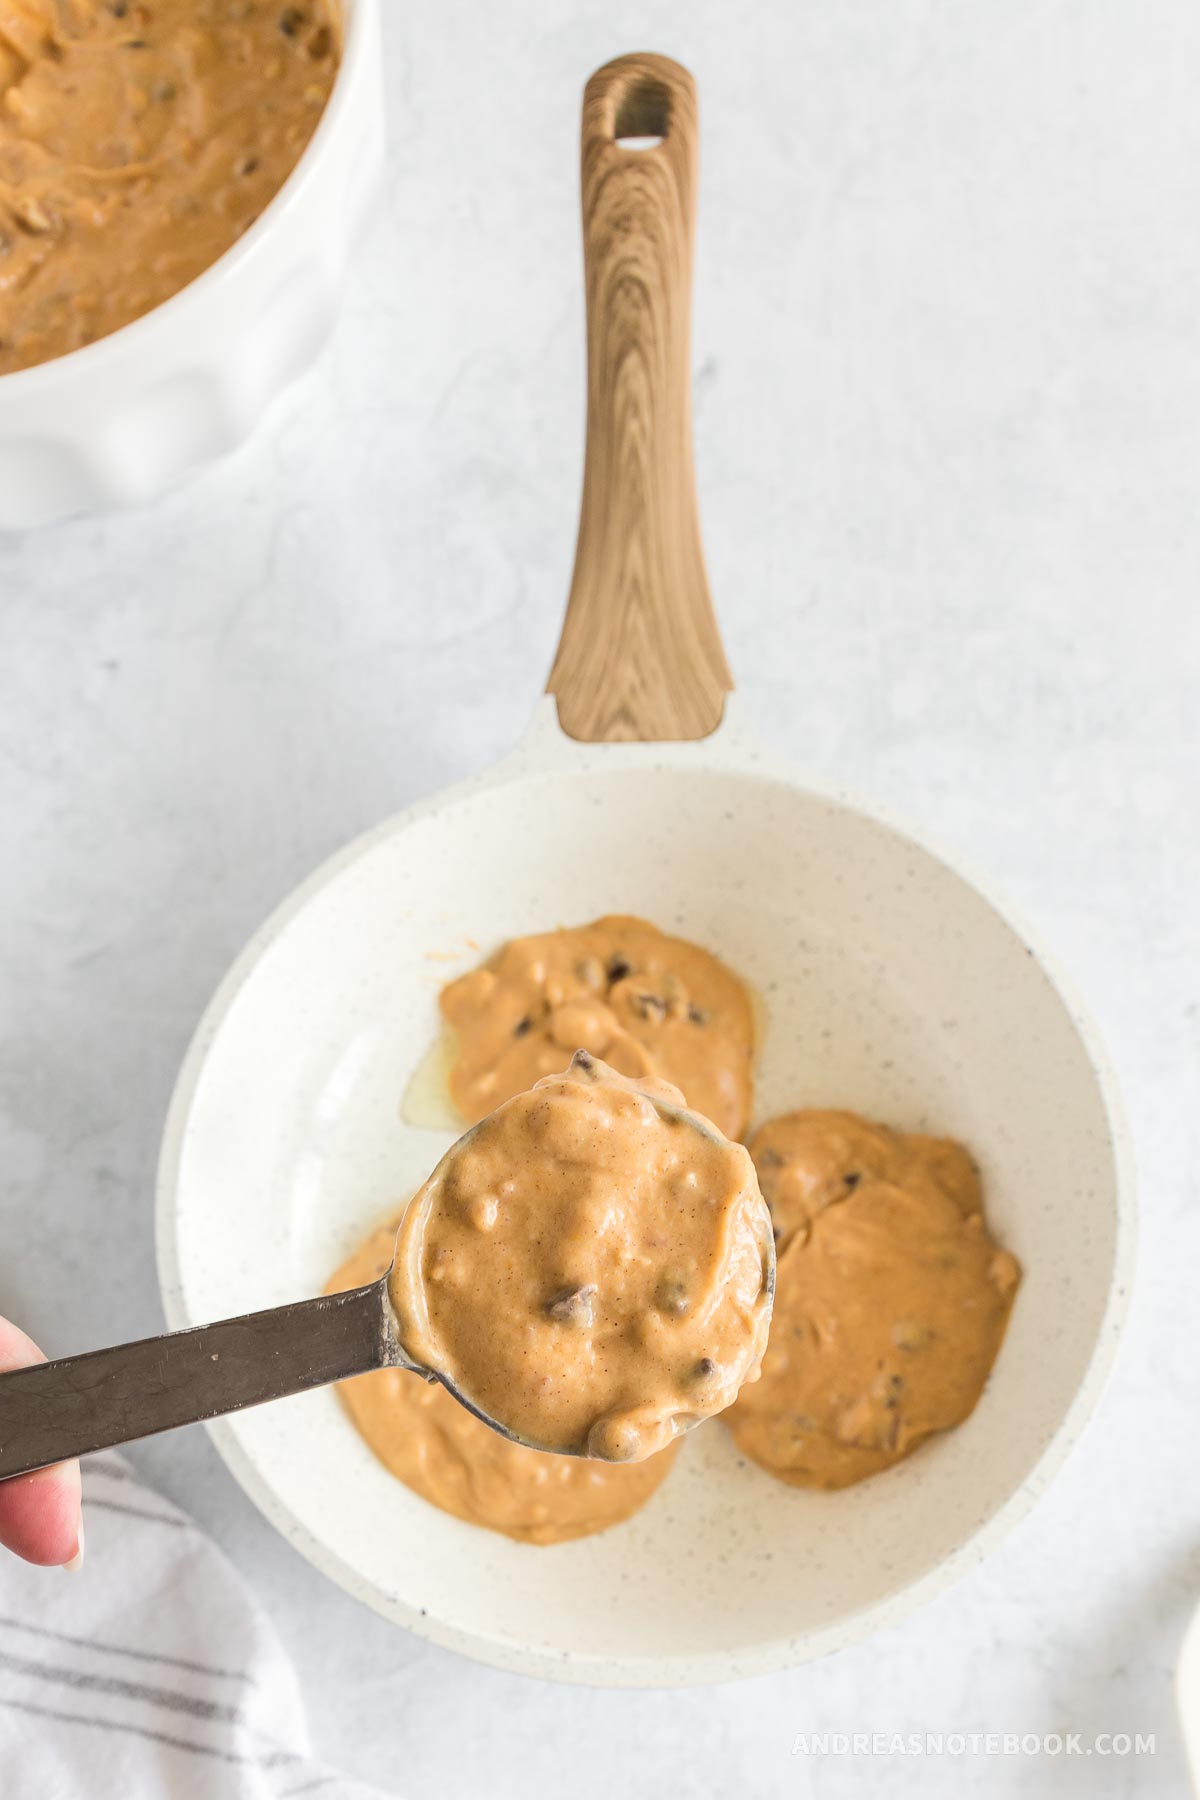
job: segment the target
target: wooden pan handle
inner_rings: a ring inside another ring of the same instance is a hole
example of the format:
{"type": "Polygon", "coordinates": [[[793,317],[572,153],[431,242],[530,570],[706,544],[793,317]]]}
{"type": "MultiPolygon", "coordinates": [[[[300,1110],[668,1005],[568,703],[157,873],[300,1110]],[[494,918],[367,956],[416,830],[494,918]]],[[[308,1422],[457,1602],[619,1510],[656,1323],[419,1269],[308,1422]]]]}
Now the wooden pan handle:
{"type": "Polygon", "coordinates": [[[566,619],[549,683],[563,730],[581,741],[667,741],[704,738],[719,724],[732,682],[713,614],[700,537],[693,464],[690,385],[690,297],[697,170],[696,88],[687,70],[664,56],[640,54],[620,57],[593,74],[585,89],[582,124],[582,204],[587,320],[588,390],[585,468],[576,559],[566,619]],[[651,148],[624,148],[619,139],[660,138],[651,148]]]}

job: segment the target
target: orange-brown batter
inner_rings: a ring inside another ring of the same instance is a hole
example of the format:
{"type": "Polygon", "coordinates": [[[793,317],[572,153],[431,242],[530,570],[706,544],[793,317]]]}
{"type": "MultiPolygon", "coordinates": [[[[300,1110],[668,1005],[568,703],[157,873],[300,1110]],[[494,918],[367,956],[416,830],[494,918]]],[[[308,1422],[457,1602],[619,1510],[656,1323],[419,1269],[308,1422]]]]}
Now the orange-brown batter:
{"type": "Polygon", "coordinates": [[[104,336],[159,304],[212,264],[256,219],[294,167],[329,97],[341,48],[336,0],[0,0],[0,374],[46,361],[104,336]]]}
{"type": "Polygon", "coordinates": [[[683,1107],[678,1090],[647,1077],[636,1084],[580,1051],[565,1075],[550,1076],[497,1109],[456,1144],[410,1203],[400,1226],[389,1289],[401,1343],[414,1360],[442,1374],[489,1418],[533,1445],[620,1463],[651,1456],[686,1428],[728,1406],[744,1383],[757,1376],[770,1315],[773,1262],[770,1221],[747,1150],[683,1107]]]}
{"type": "MultiPolygon", "coordinates": [[[[543,1453],[517,1445],[481,1423],[440,1386],[407,1371],[389,1368],[340,1384],[339,1395],[360,1434],[388,1470],[425,1499],[457,1517],[531,1544],[553,1544],[595,1533],[628,1518],[645,1503],[666,1477],[675,1454],[675,1445],[640,1463],[616,1464],[543,1453]]],[[[333,1278],[328,1291],[335,1292],[373,1282],[391,1266],[398,1220],[374,1233],[333,1278]]]]}
{"type": "Polygon", "coordinates": [[[608,916],[582,927],[543,933],[509,941],[481,967],[447,985],[441,997],[442,1012],[457,1038],[457,1061],[450,1074],[451,1095],[465,1118],[474,1122],[545,1075],[565,1069],[573,1051],[584,1048],[626,1076],[658,1076],[682,1090],[688,1104],[733,1138],[745,1131],[751,1104],[755,1021],[744,984],[712,954],[632,916],[608,916]]]}
{"type": "Polygon", "coordinates": [[[984,1220],[979,1173],[959,1143],[896,1132],[843,1111],[800,1111],[776,1120],[759,1130],[750,1147],[774,1221],[778,1262],[774,1315],[760,1381],[744,1392],[725,1417],[741,1450],[770,1472],[795,1485],[832,1489],[850,1485],[901,1460],[931,1434],[962,1423],[979,1399],[1003,1337],[1021,1272],[1015,1259],[991,1239],[984,1220]]]}

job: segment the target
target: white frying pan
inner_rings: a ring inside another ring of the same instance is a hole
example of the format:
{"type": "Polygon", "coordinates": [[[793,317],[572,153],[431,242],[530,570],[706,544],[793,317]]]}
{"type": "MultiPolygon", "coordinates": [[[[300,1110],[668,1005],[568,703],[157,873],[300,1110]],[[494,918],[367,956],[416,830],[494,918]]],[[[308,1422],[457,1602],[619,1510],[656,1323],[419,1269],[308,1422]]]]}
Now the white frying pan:
{"type": "Polygon", "coordinates": [[[796,778],[753,746],[737,711],[708,596],[695,507],[690,440],[688,312],[696,163],[695,95],[690,77],[666,59],[639,55],[608,64],[587,84],[582,137],[589,371],[586,471],[575,579],[550,689],[519,749],[488,776],[422,803],[359,840],[313,875],[262,928],[220,986],[185,1061],[167,1123],[158,1201],[159,1269],[173,1328],[306,1297],[431,1168],[453,1134],[406,1124],[400,1100],[438,1032],[438,988],[508,936],[630,911],[714,949],[757,988],[765,1007],[757,1116],[810,1104],[847,1106],[903,1127],[959,1135],[980,1157],[993,1225],[1026,1269],[1011,1326],[989,1388],[971,1420],[894,1471],[837,1496],[799,1493],[742,1462],[719,1422],[689,1438],[666,1485],[635,1519],[595,1538],[551,1549],[521,1546],[441,1514],[384,1472],[326,1390],[225,1419],[209,1428],[236,1476],[270,1519],[318,1567],[396,1622],[492,1664],[560,1679],[635,1686],[714,1680],[778,1668],[863,1637],[973,1566],[1046,1487],[1093,1407],[1124,1314],[1134,1225],[1130,1160],[1111,1078],[1090,1029],[1029,937],[947,862],[877,813],[796,778]]]}

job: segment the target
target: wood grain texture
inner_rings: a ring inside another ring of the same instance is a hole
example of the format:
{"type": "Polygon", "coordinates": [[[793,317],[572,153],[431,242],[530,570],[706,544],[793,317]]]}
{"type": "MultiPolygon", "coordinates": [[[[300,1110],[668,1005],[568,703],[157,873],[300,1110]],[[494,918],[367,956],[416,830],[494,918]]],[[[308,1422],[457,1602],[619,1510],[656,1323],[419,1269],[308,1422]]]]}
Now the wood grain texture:
{"type": "Polygon", "coordinates": [[[695,491],[691,422],[690,311],[698,142],[695,86],[688,72],[668,58],[647,54],[621,57],[597,71],[585,88],[582,127],[582,205],[587,319],[588,400],[584,481],[575,565],[566,619],[549,683],[564,731],[584,741],[666,741],[702,738],[719,724],[732,682],[715,621],[704,563],[695,491]],[[651,148],[624,149],[618,139],[659,137],[651,148]]]}

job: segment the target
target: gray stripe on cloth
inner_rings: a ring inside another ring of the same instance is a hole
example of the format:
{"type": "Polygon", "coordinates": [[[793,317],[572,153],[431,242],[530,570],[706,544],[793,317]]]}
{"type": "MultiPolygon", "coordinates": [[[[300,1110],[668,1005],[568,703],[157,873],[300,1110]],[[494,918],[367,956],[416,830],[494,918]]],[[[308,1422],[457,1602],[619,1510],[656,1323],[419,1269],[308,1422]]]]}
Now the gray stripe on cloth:
{"type": "Polygon", "coordinates": [[[180,1738],[131,1723],[67,1712],[0,1696],[0,1705],[22,1713],[103,1730],[122,1732],[198,1754],[212,1756],[232,1763],[270,1768],[293,1758],[287,1752],[272,1752],[260,1757],[180,1738]]]}
{"type": "Polygon", "coordinates": [[[11,1617],[0,1615],[0,1628],[22,1631],[34,1636],[67,1644],[73,1647],[181,1669],[193,1673],[243,1683],[253,1687],[253,1677],[247,1674],[161,1653],[151,1652],[77,1636],[26,1623],[11,1617]]]}
{"type": "MultiPolygon", "coordinates": [[[[181,1713],[196,1719],[223,1724],[254,1734],[256,1729],[239,1707],[126,1680],[113,1676],[94,1675],[83,1671],[55,1668],[34,1659],[19,1657],[0,1650],[0,1668],[49,1682],[54,1682],[78,1690],[156,1705],[164,1710],[181,1713]]],[[[279,1752],[295,1760],[302,1760],[292,1752],[279,1752]]]]}
{"type": "Polygon", "coordinates": [[[89,1494],[85,1496],[84,1504],[88,1511],[97,1509],[164,1525],[176,1529],[194,1529],[192,1521],[183,1516],[176,1516],[97,1497],[89,1494]]]}

